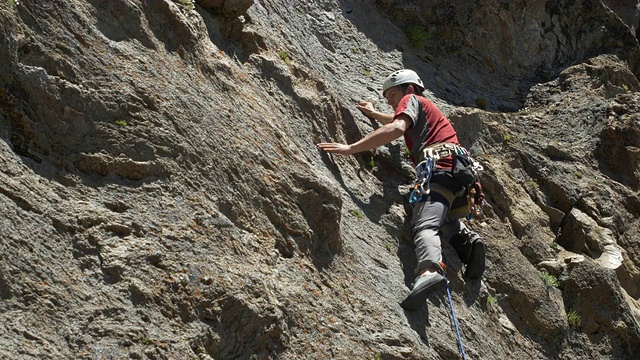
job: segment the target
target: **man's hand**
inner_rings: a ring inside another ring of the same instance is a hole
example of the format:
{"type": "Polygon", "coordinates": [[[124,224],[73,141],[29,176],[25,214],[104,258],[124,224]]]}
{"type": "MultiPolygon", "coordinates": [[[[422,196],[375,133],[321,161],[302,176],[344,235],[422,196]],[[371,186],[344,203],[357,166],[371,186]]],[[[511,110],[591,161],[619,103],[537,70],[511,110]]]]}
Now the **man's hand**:
{"type": "Polygon", "coordinates": [[[323,150],[330,153],[334,153],[342,155],[352,155],[353,153],[351,145],[344,144],[338,143],[318,143],[317,146],[318,147],[323,150]]]}
{"type": "Polygon", "coordinates": [[[356,105],[356,108],[362,112],[365,116],[369,117],[373,117],[372,113],[376,110],[374,108],[372,104],[372,103],[365,101],[358,101],[356,105]]]}
{"type": "Polygon", "coordinates": [[[393,121],[394,117],[394,113],[388,114],[382,113],[376,110],[371,102],[363,101],[358,101],[356,104],[356,108],[361,111],[362,114],[369,118],[377,121],[384,125],[385,125],[393,121]]]}

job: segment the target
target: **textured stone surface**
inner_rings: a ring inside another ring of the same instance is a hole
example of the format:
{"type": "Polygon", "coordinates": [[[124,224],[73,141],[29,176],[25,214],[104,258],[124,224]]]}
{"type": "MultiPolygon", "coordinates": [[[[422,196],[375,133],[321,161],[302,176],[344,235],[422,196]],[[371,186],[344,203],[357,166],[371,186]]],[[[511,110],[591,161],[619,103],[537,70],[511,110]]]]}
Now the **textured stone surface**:
{"type": "Polygon", "coordinates": [[[468,222],[487,242],[487,270],[483,281],[464,281],[455,252],[445,243],[451,292],[467,355],[472,359],[571,358],[631,359],[640,352],[640,266],[639,75],[636,2],[588,1],[573,5],[561,2],[447,1],[204,1],[72,0],[63,2],[25,0],[0,3],[0,358],[139,359],[458,359],[459,351],[445,294],[432,295],[424,309],[408,314],[398,307],[413,279],[415,261],[408,226],[407,200],[412,174],[401,142],[348,158],[319,153],[314,144],[323,140],[354,141],[378,126],[355,110],[354,102],[366,98],[381,110],[389,111],[378,90],[386,74],[401,67],[415,67],[427,86],[426,94],[452,118],[463,143],[484,166],[483,181],[487,197],[486,217],[468,222]],[[428,41],[419,44],[407,34],[411,25],[418,25],[428,41]],[[601,259],[614,244],[621,264],[601,259]]]}

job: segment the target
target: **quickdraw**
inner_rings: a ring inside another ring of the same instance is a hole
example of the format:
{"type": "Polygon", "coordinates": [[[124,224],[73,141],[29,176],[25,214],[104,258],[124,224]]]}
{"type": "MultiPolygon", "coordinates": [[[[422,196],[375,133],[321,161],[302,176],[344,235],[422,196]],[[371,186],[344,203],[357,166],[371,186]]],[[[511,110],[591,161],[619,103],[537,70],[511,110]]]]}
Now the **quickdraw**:
{"type": "Polygon", "coordinates": [[[417,201],[421,200],[422,196],[430,193],[429,184],[435,168],[435,163],[438,161],[431,158],[427,158],[416,166],[416,173],[419,175],[414,184],[414,187],[410,195],[409,202],[412,204],[417,201]],[[426,183],[426,189],[424,188],[426,183]]]}
{"type": "Polygon", "coordinates": [[[484,197],[484,193],[482,191],[480,183],[476,182],[470,187],[467,197],[468,210],[467,220],[469,220],[473,217],[477,217],[482,216],[483,212],[484,197]]]}

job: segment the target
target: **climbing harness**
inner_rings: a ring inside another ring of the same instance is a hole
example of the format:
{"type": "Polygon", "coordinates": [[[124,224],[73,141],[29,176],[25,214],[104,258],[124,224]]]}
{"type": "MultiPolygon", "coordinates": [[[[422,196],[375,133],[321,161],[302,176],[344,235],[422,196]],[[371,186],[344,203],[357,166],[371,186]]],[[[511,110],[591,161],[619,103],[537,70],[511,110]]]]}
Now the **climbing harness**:
{"type": "Polygon", "coordinates": [[[456,196],[462,195],[467,190],[468,219],[473,215],[478,216],[482,214],[482,206],[484,198],[481,186],[477,178],[478,172],[483,170],[482,165],[471,157],[466,149],[458,145],[451,143],[439,143],[423,149],[423,159],[416,167],[417,178],[414,184],[408,201],[412,204],[423,199],[422,198],[430,193],[430,181],[436,170],[437,161],[450,156],[454,158],[454,169],[457,160],[463,160],[468,166],[474,180],[470,185],[464,186],[456,196]]]}
{"type": "Polygon", "coordinates": [[[443,277],[445,277],[445,285],[448,297],[448,301],[449,303],[450,309],[454,324],[457,337],[457,341],[460,349],[463,360],[466,360],[466,356],[464,347],[461,336],[457,319],[453,306],[451,294],[448,284],[448,280],[446,280],[446,266],[444,263],[440,262],[443,269],[443,277]]]}

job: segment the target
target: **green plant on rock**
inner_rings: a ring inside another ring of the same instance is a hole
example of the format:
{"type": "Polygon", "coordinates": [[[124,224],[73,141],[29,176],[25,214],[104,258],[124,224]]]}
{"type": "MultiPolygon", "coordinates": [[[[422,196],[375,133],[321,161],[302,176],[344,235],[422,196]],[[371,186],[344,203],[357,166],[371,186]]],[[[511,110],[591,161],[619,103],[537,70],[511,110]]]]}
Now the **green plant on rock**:
{"type": "Polygon", "coordinates": [[[418,48],[424,48],[431,37],[431,35],[425,27],[419,24],[413,24],[408,27],[406,31],[406,35],[409,41],[413,47],[418,48]]]}
{"type": "Polygon", "coordinates": [[[367,168],[368,166],[371,170],[372,169],[375,167],[375,161],[373,157],[372,157],[368,160],[367,164],[367,168]]]}
{"type": "Polygon", "coordinates": [[[129,124],[125,121],[127,120],[120,119],[118,120],[116,120],[115,123],[117,126],[124,127],[128,125],[129,124]]]}
{"type": "Polygon", "coordinates": [[[579,171],[575,171],[574,174],[578,179],[584,178],[583,177],[584,175],[579,171]]]}
{"type": "Polygon", "coordinates": [[[359,210],[355,209],[351,209],[353,210],[350,210],[350,213],[356,217],[360,219],[363,219],[365,217],[363,213],[359,210]]]}
{"type": "Polygon", "coordinates": [[[279,56],[284,62],[288,64],[291,60],[287,52],[283,50],[279,52],[279,56]]]}
{"type": "Polygon", "coordinates": [[[492,305],[497,303],[497,298],[495,296],[489,295],[488,294],[487,300],[487,304],[492,305]]]}
{"type": "Polygon", "coordinates": [[[549,274],[545,271],[544,271],[540,273],[540,276],[544,283],[548,286],[559,288],[560,284],[557,278],[553,275],[549,274]]]}
{"type": "Polygon", "coordinates": [[[475,104],[481,109],[486,109],[488,104],[488,100],[486,98],[482,97],[477,97],[475,100],[475,104]]]}
{"type": "Polygon", "coordinates": [[[578,328],[581,324],[581,317],[576,311],[572,310],[567,313],[567,319],[570,326],[574,328],[578,328]]]}

